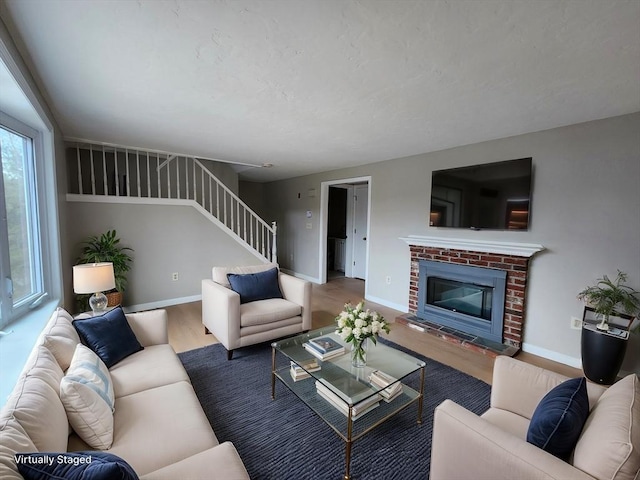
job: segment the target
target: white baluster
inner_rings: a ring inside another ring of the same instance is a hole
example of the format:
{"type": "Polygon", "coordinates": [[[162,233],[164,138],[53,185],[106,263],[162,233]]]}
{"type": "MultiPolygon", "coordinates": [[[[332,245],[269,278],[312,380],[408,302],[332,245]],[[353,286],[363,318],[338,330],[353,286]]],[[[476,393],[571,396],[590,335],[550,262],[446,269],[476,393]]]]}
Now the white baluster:
{"type": "Polygon", "coordinates": [[[273,221],[272,224],[272,251],[271,260],[273,263],[277,263],[277,246],[276,237],[277,229],[277,225],[275,221],[273,221]]]}
{"type": "Polygon", "coordinates": [[[228,226],[227,219],[227,193],[224,189],[223,192],[223,201],[224,219],[224,223],[227,227],[228,226]]]}
{"type": "Polygon", "coordinates": [[[140,173],[140,163],[139,152],[140,151],[136,150],[136,158],[137,178],[137,196],[141,198],[141,192],[140,173]]]}
{"type": "Polygon", "coordinates": [[[236,203],[236,234],[239,234],[240,232],[240,203],[239,199],[236,203]]]}
{"type": "Polygon", "coordinates": [[[216,217],[219,221],[220,217],[220,210],[219,191],[219,184],[220,183],[216,182],[216,217]]]}
{"type": "MultiPolygon", "coordinates": [[[[201,200],[203,208],[204,208],[205,204],[205,183],[204,179],[205,175],[203,170],[200,167],[201,185],[201,200]]],[[[194,183],[195,181],[195,164],[194,162],[194,183]]]]}
{"type": "Polygon", "coordinates": [[[250,223],[250,244],[255,250],[254,237],[254,231],[253,226],[254,220],[255,219],[251,218],[250,223]]]}
{"type": "Polygon", "coordinates": [[[114,149],[115,171],[114,176],[115,174],[115,177],[116,196],[120,196],[119,168],[118,167],[119,161],[118,156],[118,152],[117,148],[115,149],[114,149]]]}
{"type": "Polygon", "coordinates": [[[209,177],[209,207],[208,211],[213,215],[213,211],[212,196],[213,191],[211,183],[212,181],[211,177],[209,177]]]}
{"type": "MultiPolygon", "coordinates": [[[[176,168],[176,174],[177,180],[176,178],[177,192],[177,198],[179,199],[181,198],[180,193],[180,175],[179,171],[180,163],[180,157],[175,158],[176,168]]],[[[186,179],[186,174],[185,176],[185,181],[186,179]]]]}
{"type": "Polygon", "coordinates": [[[157,185],[157,193],[158,197],[156,198],[162,198],[161,185],[161,181],[160,176],[161,178],[160,163],[160,155],[158,152],[156,155],[156,165],[157,185]]]}
{"type": "Polygon", "coordinates": [[[130,184],[129,171],[130,173],[129,160],[128,149],[125,149],[126,161],[125,188],[125,195],[128,196],[130,195],[130,184]]]}
{"type": "Polygon", "coordinates": [[[244,217],[243,221],[244,221],[243,233],[243,237],[242,237],[245,242],[247,242],[247,210],[245,207],[244,212],[244,217]]]}
{"type": "Polygon", "coordinates": [[[151,187],[150,170],[150,166],[149,153],[147,150],[146,155],[146,160],[147,180],[146,184],[147,186],[147,197],[151,199],[151,187]]]}
{"type": "Polygon", "coordinates": [[[171,198],[171,186],[170,171],[169,164],[167,164],[167,169],[166,167],[167,175],[167,185],[168,189],[167,194],[167,198],[171,198]]]}

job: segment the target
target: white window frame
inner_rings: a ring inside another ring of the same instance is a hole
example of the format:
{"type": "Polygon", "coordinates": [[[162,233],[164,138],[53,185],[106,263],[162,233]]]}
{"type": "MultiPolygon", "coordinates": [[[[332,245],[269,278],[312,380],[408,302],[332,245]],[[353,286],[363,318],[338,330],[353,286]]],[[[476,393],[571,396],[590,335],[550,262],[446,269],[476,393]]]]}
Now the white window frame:
{"type": "Polygon", "coordinates": [[[54,117],[5,25],[0,20],[0,68],[3,82],[0,98],[0,109],[35,130],[39,134],[34,146],[35,156],[35,177],[38,199],[43,284],[48,295],[32,302],[29,312],[5,326],[0,333],[0,407],[5,402],[14,386],[40,334],[54,310],[60,305],[64,294],[65,266],[70,262],[60,236],[65,232],[65,215],[60,216],[59,205],[66,192],[64,157],[64,149],[61,135],[55,123],[54,117]]]}
{"type": "Polygon", "coordinates": [[[30,140],[30,146],[26,163],[25,174],[27,178],[29,232],[31,236],[30,247],[34,269],[31,273],[35,286],[34,292],[14,304],[12,296],[11,276],[9,256],[7,223],[5,217],[5,209],[4,188],[1,189],[3,193],[0,199],[0,243],[0,298],[2,302],[2,315],[0,321],[0,328],[17,320],[26,314],[46,297],[50,282],[44,258],[43,249],[47,243],[45,226],[43,222],[43,206],[46,200],[45,195],[46,189],[38,183],[38,179],[43,161],[42,134],[38,131],[0,111],[0,126],[30,140]]]}

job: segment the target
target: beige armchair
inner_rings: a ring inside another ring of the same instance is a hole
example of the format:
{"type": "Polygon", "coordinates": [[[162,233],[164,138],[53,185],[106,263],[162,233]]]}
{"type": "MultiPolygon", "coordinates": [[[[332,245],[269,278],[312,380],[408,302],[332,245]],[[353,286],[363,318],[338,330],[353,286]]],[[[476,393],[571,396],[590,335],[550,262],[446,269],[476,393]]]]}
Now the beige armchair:
{"type": "Polygon", "coordinates": [[[490,409],[479,417],[448,399],[435,409],[430,474],[430,480],[473,479],[510,480],[514,479],[543,480],[596,479],[637,480],[640,467],[640,384],[636,375],[631,374],[607,389],[599,385],[587,383],[590,412],[569,462],[563,461],[526,441],[527,432],[532,415],[544,395],[568,378],[505,356],[495,359],[490,409]]]}
{"type": "Polygon", "coordinates": [[[248,274],[264,272],[278,266],[274,264],[234,267],[213,267],[212,272],[212,279],[203,279],[202,284],[202,319],[206,333],[212,333],[224,346],[228,351],[228,359],[232,358],[234,349],[267,341],[311,330],[311,283],[307,281],[279,272],[278,281],[283,298],[273,298],[241,303],[239,294],[231,289],[227,274],[248,274]]]}

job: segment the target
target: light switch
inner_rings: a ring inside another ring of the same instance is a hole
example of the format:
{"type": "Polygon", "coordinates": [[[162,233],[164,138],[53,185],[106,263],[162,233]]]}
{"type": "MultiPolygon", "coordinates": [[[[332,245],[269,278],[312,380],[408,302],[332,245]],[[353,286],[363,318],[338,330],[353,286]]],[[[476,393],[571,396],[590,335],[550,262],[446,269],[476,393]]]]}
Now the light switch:
{"type": "Polygon", "coordinates": [[[310,229],[308,230],[312,229],[312,223],[306,223],[306,229],[310,229]]]}

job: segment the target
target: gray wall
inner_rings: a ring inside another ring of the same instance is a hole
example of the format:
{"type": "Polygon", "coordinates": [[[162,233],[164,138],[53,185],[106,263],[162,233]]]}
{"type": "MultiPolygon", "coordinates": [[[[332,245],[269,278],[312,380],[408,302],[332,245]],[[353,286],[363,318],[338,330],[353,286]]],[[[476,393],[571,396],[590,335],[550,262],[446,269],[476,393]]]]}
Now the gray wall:
{"type": "Polygon", "coordinates": [[[118,204],[67,202],[67,217],[73,220],[73,228],[68,231],[68,242],[74,253],[72,259],[76,259],[81,250],[80,244],[87,236],[100,234],[110,229],[116,229],[122,246],[134,248],[132,269],[129,273],[124,302],[126,306],[141,306],[145,308],[176,303],[201,294],[201,279],[211,278],[211,268],[216,265],[225,266],[260,263],[259,259],[240,246],[219,228],[192,207],[186,206],[118,204]],[[176,271],[179,275],[179,280],[174,282],[170,276],[176,271]]]}
{"type": "Polygon", "coordinates": [[[239,180],[237,174],[229,164],[208,160],[201,160],[199,161],[224,184],[234,193],[237,195],[239,194],[239,180]]]}
{"type": "MultiPolygon", "coordinates": [[[[629,273],[629,284],[640,290],[640,113],[623,116],[420,155],[266,184],[266,191],[272,215],[279,223],[279,259],[282,266],[305,277],[320,278],[318,255],[319,241],[320,182],[371,175],[370,261],[368,266],[367,295],[369,299],[407,310],[410,262],[407,244],[398,239],[410,234],[542,244],[546,250],[532,258],[527,297],[524,350],[572,365],[580,365],[580,332],[569,328],[570,316],[582,317],[583,305],[576,298],[576,294],[603,274],[615,275],[617,268],[629,273]],[[528,232],[502,232],[457,230],[428,227],[431,171],[437,169],[518,158],[533,156],[534,172],[532,215],[528,232]],[[313,212],[313,229],[305,229],[307,209],[313,212]],[[307,193],[314,188],[319,193],[313,197],[307,193]],[[385,283],[385,276],[391,276],[391,286],[385,283]]],[[[622,370],[640,372],[640,336],[633,336],[622,370]]]]}
{"type": "Polygon", "coordinates": [[[257,214],[268,223],[272,222],[267,213],[267,202],[265,196],[265,184],[261,183],[244,181],[239,181],[239,192],[238,196],[257,214]]]}

